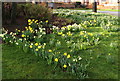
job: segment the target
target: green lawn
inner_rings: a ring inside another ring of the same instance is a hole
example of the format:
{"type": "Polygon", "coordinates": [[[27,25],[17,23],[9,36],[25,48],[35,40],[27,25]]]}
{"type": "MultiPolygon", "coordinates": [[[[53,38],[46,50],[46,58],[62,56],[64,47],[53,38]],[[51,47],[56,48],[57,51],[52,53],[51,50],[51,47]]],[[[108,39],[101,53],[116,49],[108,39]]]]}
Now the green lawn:
{"type": "MultiPolygon", "coordinates": [[[[3,73],[3,79],[39,79],[72,79],[76,78],[75,76],[66,72],[61,71],[60,68],[55,69],[55,70],[53,69],[54,65],[53,66],[47,65],[46,60],[43,59],[39,57],[35,56],[36,55],[29,52],[30,53],[25,53],[20,49],[18,49],[18,47],[10,45],[3,44],[2,47],[2,53],[3,73]]],[[[83,50],[80,52],[86,55],[91,51],[91,62],[90,66],[88,70],[88,74],[90,79],[117,79],[118,77],[118,32],[105,32],[105,37],[105,38],[101,40],[100,44],[95,46],[95,47],[89,49],[83,50]],[[106,35],[109,35],[109,37],[106,37],[106,35]]],[[[91,27],[86,30],[89,32],[96,33],[100,33],[105,31],[99,27],[96,27],[96,28],[91,27]]]]}
{"type": "Polygon", "coordinates": [[[120,9],[99,9],[97,10],[104,11],[113,11],[118,12],[119,11],[120,13],[120,9]]]}

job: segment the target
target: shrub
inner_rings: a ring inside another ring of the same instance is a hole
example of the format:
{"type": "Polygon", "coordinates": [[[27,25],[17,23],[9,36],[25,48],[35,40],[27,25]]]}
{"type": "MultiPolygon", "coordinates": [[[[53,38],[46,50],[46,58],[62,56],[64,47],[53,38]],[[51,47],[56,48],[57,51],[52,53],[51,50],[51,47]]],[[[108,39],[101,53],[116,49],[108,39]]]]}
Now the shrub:
{"type": "Polygon", "coordinates": [[[41,5],[37,4],[34,4],[28,3],[24,5],[24,11],[26,18],[32,18],[44,21],[46,20],[50,20],[52,16],[52,12],[47,8],[41,5]]]}

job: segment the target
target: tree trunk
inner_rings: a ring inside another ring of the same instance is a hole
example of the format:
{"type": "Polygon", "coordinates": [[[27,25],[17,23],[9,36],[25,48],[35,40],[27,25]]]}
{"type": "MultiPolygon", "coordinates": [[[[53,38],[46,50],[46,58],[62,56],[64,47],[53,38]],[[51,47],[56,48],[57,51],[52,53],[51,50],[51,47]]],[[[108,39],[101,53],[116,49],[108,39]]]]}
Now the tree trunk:
{"type": "Polygon", "coordinates": [[[12,6],[11,17],[11,24],[15,24],[16,22],[16,13],[17,3],[16,2],[12,2],[12,6]]]}

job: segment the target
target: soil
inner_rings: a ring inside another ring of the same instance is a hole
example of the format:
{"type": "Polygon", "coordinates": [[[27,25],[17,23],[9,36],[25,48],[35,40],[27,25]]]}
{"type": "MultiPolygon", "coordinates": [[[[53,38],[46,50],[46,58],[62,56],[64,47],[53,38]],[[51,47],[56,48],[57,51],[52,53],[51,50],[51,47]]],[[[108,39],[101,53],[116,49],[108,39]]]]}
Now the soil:
{"type": "MultiPolygon", "coordinates": [[[[15,24],[11,24],[9,19],[8,21],[7,19],[6,24],[3,24],[2,27],[3,27],[10,32],[14,32],[16,28],[17,29],[24,30],[25,26],[27,26],[27,20],[23,17],[19,17],[16,19],[16,23],[15,24]]],[[[70,20],[65,18],[61,18],[59,17],[53,16],[52,21],[51,21],[54,26],[58,26],[60,28],[67,25],[71,24],[75,23],[74,22],[70,20]]]]}

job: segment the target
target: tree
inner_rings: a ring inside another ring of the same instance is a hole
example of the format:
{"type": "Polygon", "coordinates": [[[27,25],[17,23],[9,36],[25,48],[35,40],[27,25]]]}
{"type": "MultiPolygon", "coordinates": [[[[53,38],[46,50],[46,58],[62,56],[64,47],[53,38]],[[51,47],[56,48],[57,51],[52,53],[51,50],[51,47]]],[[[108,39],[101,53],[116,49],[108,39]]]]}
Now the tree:
{"type": "Polygon", "coordinates": [[[16,13],[17,3],[16,2],[12,2],[12,6],[11,17],[11,24],[15,24],[16,22],[16,13]]]}

